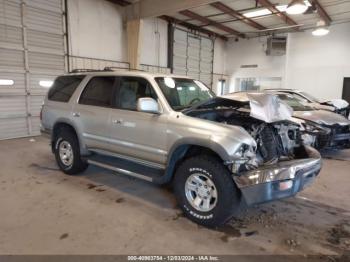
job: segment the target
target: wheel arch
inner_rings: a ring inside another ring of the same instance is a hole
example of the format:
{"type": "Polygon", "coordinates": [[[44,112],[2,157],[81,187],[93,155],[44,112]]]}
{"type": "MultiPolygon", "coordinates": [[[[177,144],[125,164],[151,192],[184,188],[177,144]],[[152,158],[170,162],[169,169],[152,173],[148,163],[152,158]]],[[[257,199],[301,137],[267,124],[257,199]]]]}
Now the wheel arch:
{"type": "Polygon", "coordinates": [[[61,130],[64,128],[65,128],[71,131],[77,137],[81,154],[85,154],[83,153],[87,150],[86,149],[83,142],[81,137],[79,134],[78,130],[75,126],[70,120],[64,119],[59,119],[53,126],[53,127],[51,135],[51,148],[53,153],[55,149],[55,142],[60,131],[61,130]]]}
{"type": "Polygon", "coordinates": [[[173,178],[173,176],[179,164],[184,160],[192,156],[201,154],[205,154],[213,156],[223,162],[229,161],[229,155],[224,149],[221,145],[212,142],[208,143],[208,140],[204,141],[198,140],[192,140],[190,141],[186,140],[177,143],[173,146],[169,152],[164,176],[159,183],[169,183],[173,178]]]}

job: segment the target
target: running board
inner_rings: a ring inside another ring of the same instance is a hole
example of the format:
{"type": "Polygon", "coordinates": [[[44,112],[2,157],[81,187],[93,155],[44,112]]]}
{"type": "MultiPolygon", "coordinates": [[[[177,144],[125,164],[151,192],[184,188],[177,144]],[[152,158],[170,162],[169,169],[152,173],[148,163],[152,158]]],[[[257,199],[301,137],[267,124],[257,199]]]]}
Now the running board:
{"type": "Polygon", "coordinates": [[[135,163],[135,162],[115,157],[97,154],[93,154],[86,159],[89,164],[93,165],[113,171],[121,174],[126,175],[147,181],[157,183],[157,181],[163,177],[164,173],[164,169],[153,168],[151,167],[135,163]]]}
{"type": "Polygon", "coordinates": [[[154,180],[150,177],[133,172],[123,169],[119,168],[109,165],[105,164],[92,160],[88,160],[88,163],[96,166],[110,170],[130,176],[145,180],[151,182],[154,180]]]}

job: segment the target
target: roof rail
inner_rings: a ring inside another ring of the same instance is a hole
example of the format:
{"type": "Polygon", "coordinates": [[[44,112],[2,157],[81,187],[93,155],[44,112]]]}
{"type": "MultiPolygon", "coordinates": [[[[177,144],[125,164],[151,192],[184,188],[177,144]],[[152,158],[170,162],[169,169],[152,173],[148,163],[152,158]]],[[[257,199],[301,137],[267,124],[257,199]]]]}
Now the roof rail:
{"type": "Polygon", "coordinates": [[[146,72],[145,70],[139,69],[134,69],[122,67],[111,66],[113,67],[105,67],[104,70],[109,71],[120,70],[135,71],[139,71],[146,72]]]}
{"type": "Polygon", "coordinates": [[[105,68],[106,69],[101,70],[95,69],[74,69],[70,72],[73,73],[89,72],[100,72],[107,71],[111,71],[113,70],[109,70],[105,68]]]}

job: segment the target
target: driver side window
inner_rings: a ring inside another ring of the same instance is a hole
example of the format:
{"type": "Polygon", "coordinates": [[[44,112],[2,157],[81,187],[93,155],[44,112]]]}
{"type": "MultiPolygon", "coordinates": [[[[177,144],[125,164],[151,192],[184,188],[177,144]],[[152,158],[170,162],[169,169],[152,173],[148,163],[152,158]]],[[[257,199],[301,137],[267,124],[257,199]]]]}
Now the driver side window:
{"type": "Polygon", "coordinates": [[[153,89],[151,85],[146,79],[139,77],[122,77],[120,80],[119,90],[117,98],[120,101],[116,101],[119,109],[122,109],[136,111],[137,107],[137,102],[139,98],[149,97],[157,100],[157,96],[153,89]]]}

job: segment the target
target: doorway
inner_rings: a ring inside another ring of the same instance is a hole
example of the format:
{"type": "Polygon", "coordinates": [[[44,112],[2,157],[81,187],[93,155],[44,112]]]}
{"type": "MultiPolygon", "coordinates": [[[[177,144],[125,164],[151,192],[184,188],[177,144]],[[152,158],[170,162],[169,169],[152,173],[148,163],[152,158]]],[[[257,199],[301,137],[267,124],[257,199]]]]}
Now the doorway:
{"type": "Polygon", "coordinates": [[[349,104],[350,102],[350,77],[345,77],[344,79],[343,86],[342,99],[346,100],[349,104]]]}

